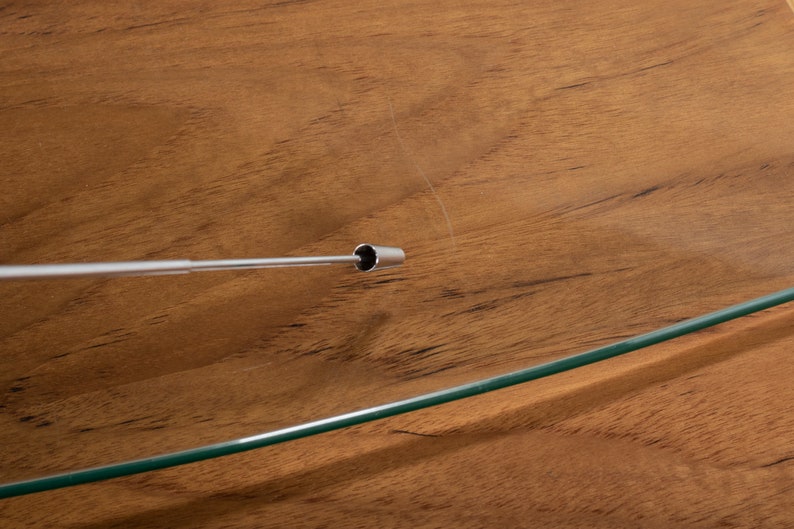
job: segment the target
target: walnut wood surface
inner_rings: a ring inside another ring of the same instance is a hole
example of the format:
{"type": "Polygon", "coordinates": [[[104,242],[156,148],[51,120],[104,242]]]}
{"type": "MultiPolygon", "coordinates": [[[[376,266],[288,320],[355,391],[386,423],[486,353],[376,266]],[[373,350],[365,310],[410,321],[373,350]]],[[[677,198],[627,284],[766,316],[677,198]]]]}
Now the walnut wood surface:
{"type": "MultiPolygon", "coordinates": [[[[0,480],[5,482],[227,440],[520,368],[591,348],[792,285],[794,277],[794,98],[794,16],[784,0],[608,2],[140,2],[135,4],[16,2],[0,5],[0,263],[183,258],[199,259],[347,253],[360,241],[402,246],[409,257],[405,267],[366,276],[345,267],[183,276],[0,284],[0,480]]],[[[532,384],[392,419],[224,459],[0,502],[3,526],[92,527],[406,527],[788,527],[794,524],[794,431],[791,357],[794,311],[783,307],[691,337],[532,384]]]]}

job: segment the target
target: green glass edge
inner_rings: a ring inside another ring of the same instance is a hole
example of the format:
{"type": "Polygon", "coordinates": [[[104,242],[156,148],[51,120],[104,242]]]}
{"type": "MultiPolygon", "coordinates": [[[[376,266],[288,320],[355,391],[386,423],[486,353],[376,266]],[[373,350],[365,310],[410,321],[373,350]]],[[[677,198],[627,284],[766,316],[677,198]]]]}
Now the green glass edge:
{"type": "Polygon", "coordinates": [[[269,432],[229,441],[157,456],[0,485],[0,498],[7,498],[141,473],[219,457],[273,445],[430,407],[520,384],[618,356],[779,305],[794,300],[794,288],[786,289],[605,346],[543,364],[439,391],[269,432]]]}

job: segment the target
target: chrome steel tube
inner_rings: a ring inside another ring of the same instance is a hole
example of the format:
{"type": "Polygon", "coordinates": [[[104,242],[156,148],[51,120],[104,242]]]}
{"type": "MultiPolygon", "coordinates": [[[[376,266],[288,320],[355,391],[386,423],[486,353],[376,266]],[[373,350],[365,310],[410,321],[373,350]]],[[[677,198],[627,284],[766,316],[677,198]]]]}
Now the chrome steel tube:
{"type": "Polygon", "coordinates": [[[134,276],[181,274],[199,271],[243,270],[303,266],[314,266],[349,263],[354,265],[360,270],[365,271],[401,265],[404,260],[404,252],[398,248],[361,244],[356,249],[356,253],[351,255],[333,256],[291,257],[192,261],[185,260],[137,261],[57,264],[13,265],[0,266],[0,280],[20,280],[134,276]],[[367,262],[366,268],[360,265],[366,258],[367,262]],[[362,254],[362,247],[367,250],[362,254]]]}

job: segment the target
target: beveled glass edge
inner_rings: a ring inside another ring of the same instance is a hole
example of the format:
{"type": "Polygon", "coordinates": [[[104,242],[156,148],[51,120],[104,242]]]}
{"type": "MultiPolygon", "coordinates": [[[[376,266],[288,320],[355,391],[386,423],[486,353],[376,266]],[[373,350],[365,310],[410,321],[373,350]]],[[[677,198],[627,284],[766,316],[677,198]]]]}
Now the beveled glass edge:
{"type": "Polygon", "coordinates": [[[771,308],[794,300],[794,287],[792,287],[624,340],[588,351],[509,373],[401,400],[273,431],[201,447],[118,463],[14,482],[0,484],[0,499],[18,496],[157,470],[224,456],[282,443],[422,409],[520,384],[608,359],[644,348],[757,312],[771,308]]]}

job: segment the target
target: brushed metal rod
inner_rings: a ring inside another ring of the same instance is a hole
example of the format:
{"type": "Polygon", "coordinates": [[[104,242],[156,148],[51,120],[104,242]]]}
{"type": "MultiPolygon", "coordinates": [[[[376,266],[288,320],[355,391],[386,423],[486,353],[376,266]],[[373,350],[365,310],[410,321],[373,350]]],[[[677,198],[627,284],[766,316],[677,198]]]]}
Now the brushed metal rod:
{"type": "Polygon", "coordinates": [[[0,280],[24,280],[99,277],[142,276],[180,274],[202,271],[247,270],[269,268],[328,265],[349,263],[355,265],[361,272],[398,266],[405,260],[404,252],[398,248],[361,244],[356,249],[352,255],[266,258],[213,260],[169,260],[50,264],[14,265],[0,265],[0,280]]]}

